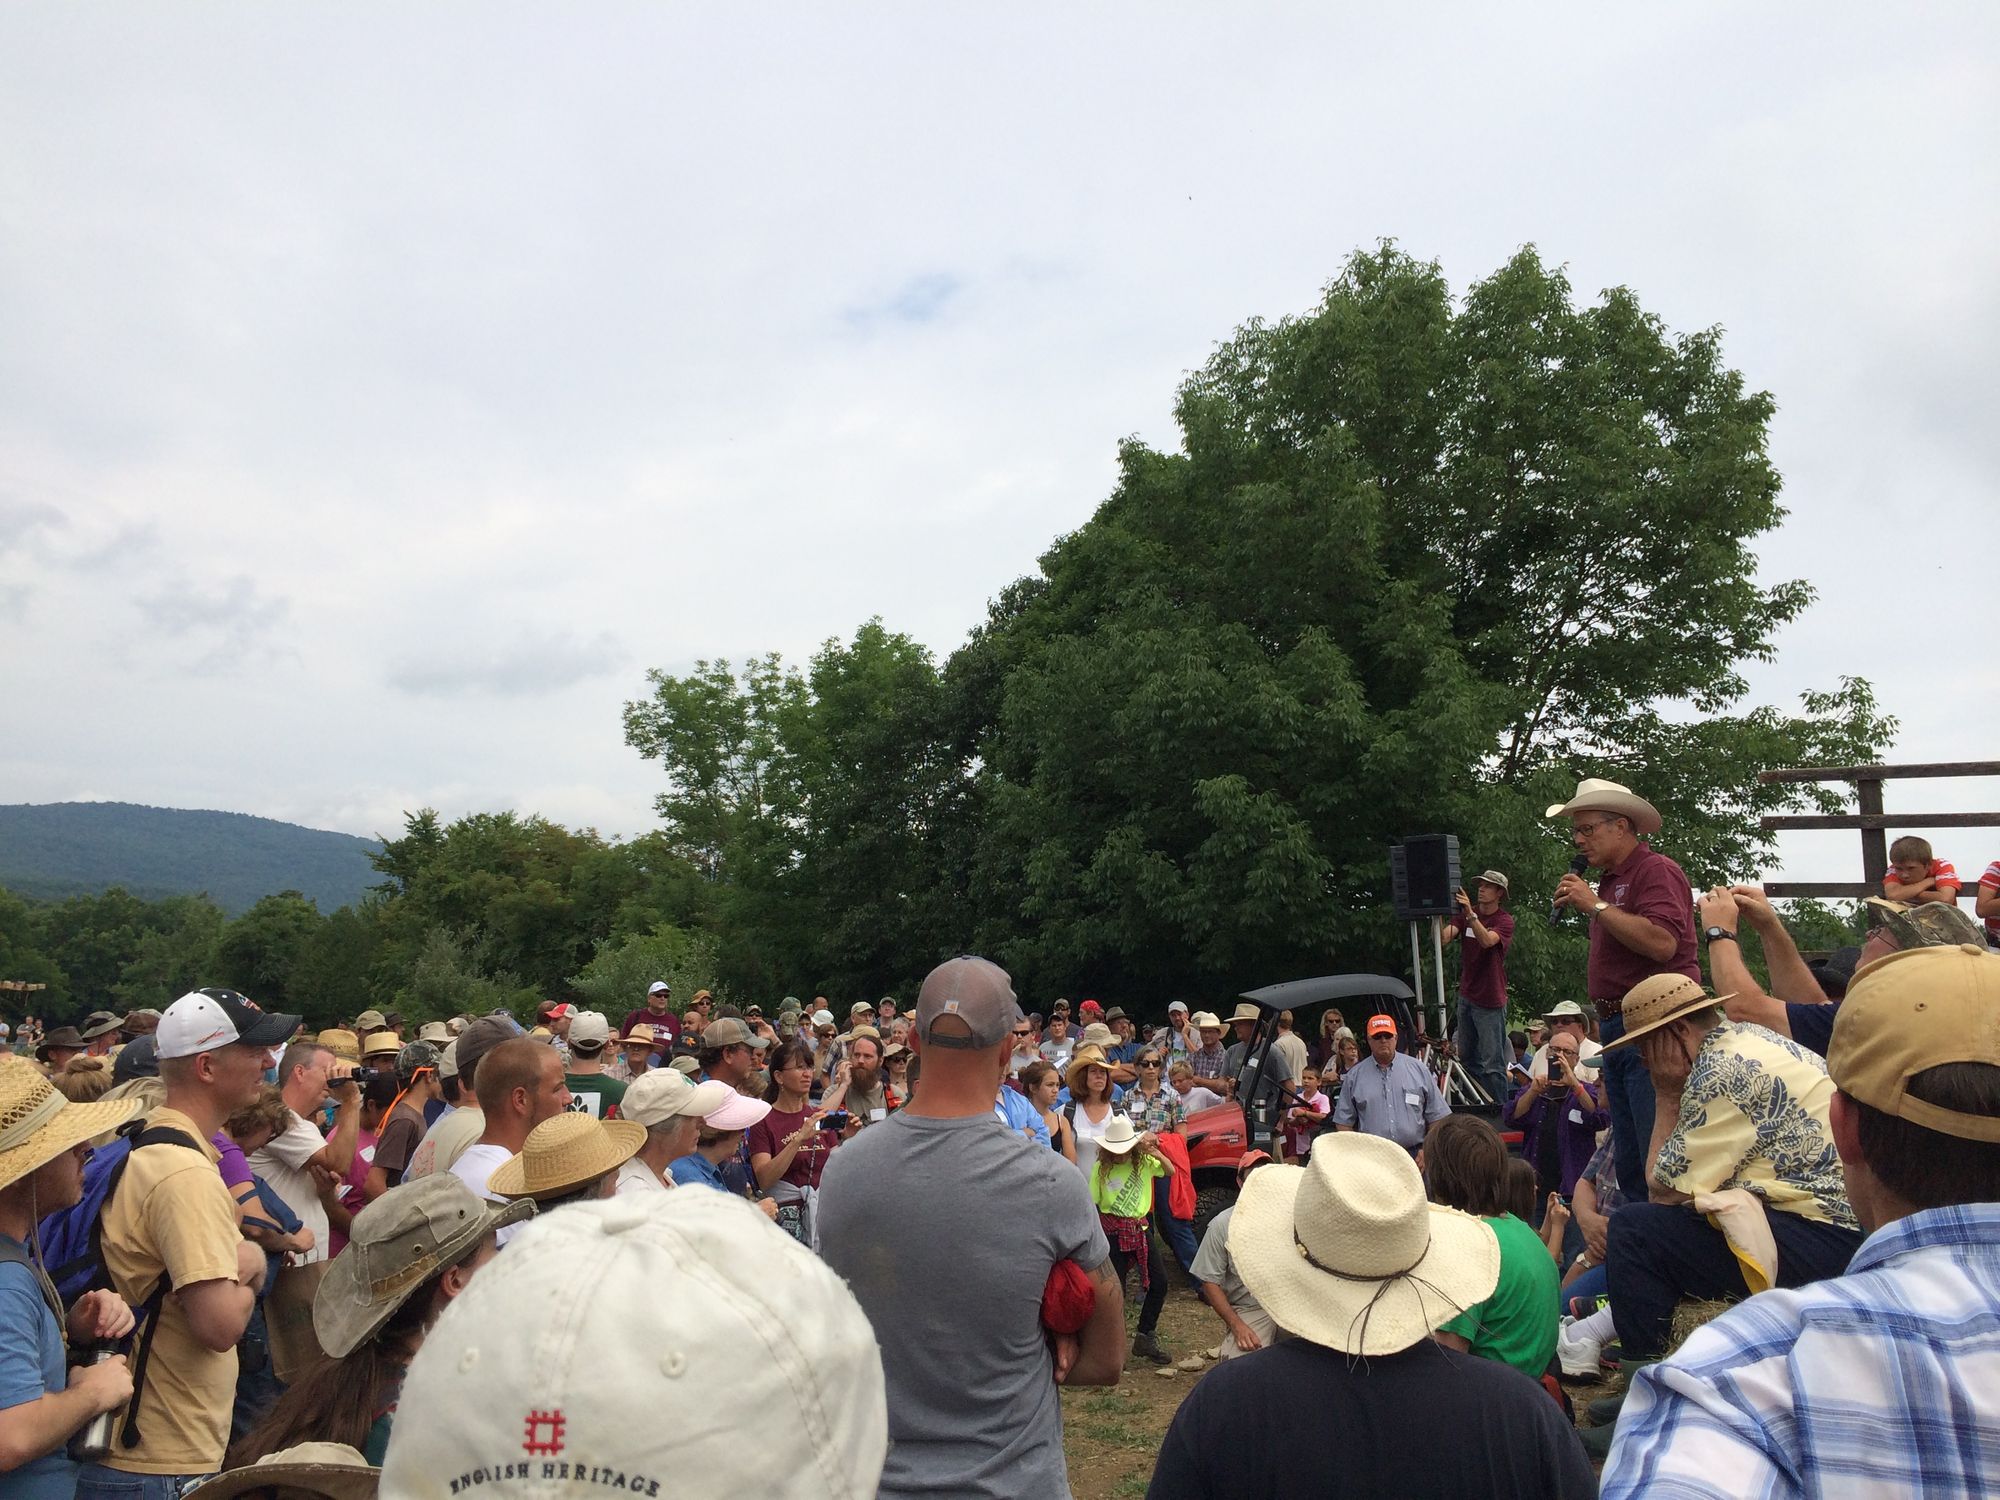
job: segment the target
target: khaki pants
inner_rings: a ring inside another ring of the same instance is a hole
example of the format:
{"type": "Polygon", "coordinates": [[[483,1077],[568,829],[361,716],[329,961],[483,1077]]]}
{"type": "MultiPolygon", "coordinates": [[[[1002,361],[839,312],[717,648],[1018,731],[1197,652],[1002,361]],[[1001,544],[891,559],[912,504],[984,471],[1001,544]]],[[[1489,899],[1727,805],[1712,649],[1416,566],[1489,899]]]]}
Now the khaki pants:
{"type": "Polygon", "coordinates": [[[313,1324],[313,1299],[330,1263],[324,1260],[302,1266],[290,1266],[281,1270],[264,1305],[273,1371],[279,1381],[290,1384],[323,1355],[313,1324]]]}

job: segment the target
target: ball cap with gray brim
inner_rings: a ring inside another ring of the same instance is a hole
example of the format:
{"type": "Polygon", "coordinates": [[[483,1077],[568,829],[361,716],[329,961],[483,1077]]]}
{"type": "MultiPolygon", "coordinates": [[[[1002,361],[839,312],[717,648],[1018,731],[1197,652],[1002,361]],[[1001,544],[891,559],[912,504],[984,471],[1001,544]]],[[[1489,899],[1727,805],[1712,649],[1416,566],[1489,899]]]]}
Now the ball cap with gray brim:
{"type": "Polygon", "coordinates": [[[885,1384],[874,1328],[844,1282],[816,1256],[741,1198],[719,1192],[681,1191],[568,1204],[523,1228],[452,1304],[408,1366],[383,1476],[384,1495],[444,1498],[456,1476],[484,1471],[467,1500],[522,1500],[551,1495],[639,1494],[687,1500],[874,1500],[889,1439],[885,1384]],[[756,1413],[754,1439],[733,1415],[756,1413]],[[633,1313],[671,1307],[671,1318],[633,1313]]]}
{"type": "Polygon", "coordinates": [[[1678,974],[1656,974],[1648,977],[1629,989],[1620,1005],[1626,1029],[1618,1038],[1603,1044],[1603,1052],[1631,1044],[1636,1039],[1703,1007],[1719,1006],[1734,994],[1710,996],[1697,980],[1678,974]]]}
{"type": "Polygon", "coordinates": [[[371,1030],[387,1029],[386,1019],[381,1011],[371,1008],[363,1011],[355,1019],[354,1028],[358,1031],[365,1032],[371,1030]]]}
{"type": "Polygon", "coordinates": [[[261,1011],[238,993],[226,989],[208,988],[185,994],[168,1006],[154,1035],[160,1060],[184,1058],[236,1044],[270,1048],[280,1047],[289,1040],[300,1025],[300,1016],[261,1011]]]}
{"type": "Polygon", "coordinates": [[[725,1017],[708,1024],[702,1034],[701,1046],[704,1050],[741,1045],[761,1052],[769,1047],[770,1039],[754,1033],[742,1020],[725,1017]]]}
{"type": "Polygon", "coordinates": [[[1244,1180],[1232,1217],[1227,1247],[1240,1279],[1280,1329],[1317,1344],[1353,1355],[1387,1355],[1413,1347],[1460,1313],[1492,1296],[1500,1271],[1500,1250],[1493,1230],[1475,1216],[1429,1202],[1411,1154],[1390,1140],[1354,1131],[1322,1136],[1306,1166],[1265,1165],[1244,1180]]]}
{"type": "Polygon", "coordinates": [[[1651,804],[1622,785],[1600,778],[1584,778],[1579,782],[1576,793],[1566,802],[1547,806],[1545,817],[1556,818],[1583,811],[1600,811],[1628,817],[1639,834],[1658,833],[1662,826],[1661,816],[1651,804]]]}
{"type": "Polygon", "coordinates": [[[725,1104],[735,1091],[726,1083],[713,1079],[695,1083],[678,1070],[668,1068],[651,1070],[628,1085],[619,1108],[620,1117],[648,1128],[664,1124],[673,1119],[686,1117],[703,1118],[725,1104]]]}
{"type": "Polygon", "coordinates": [[[313,1495],[329,1500],[373,1500],[377,1493],[380,1470],[369,1465],[362,1453],[343,1443],[309,1442],[271,1453],[256,1463],[211,1476],[183,1493],[183,1500],[198,1496],[203,1500],[229,1500],[252,1491],[313,1495]]]}
{"type": "Polygon", "coordinates": [[[402,1182],[362,1208],[353,1218],[349,1242],[330,1263],[313,1298],[313,1323],[322,1349],[333,1358],[343,1358],[376,1333],[406,1299],[434,1277],[460,1261],[491,1231],[534,1215],[532,1199],[498,1205],[481,1200],[458,1176],[442,1172],[402,1182]]]}
{"type": "Polygon", "coordinates": [[[924,979],[917,1001],[914,1033],[923,1045],[959,1050],[985,1050],[1011,1037],[1012,1029],[1022,1016],[1008,973],[984,957],[961,955],[936,966],[924,979]],[[963,1026],[937,1031],[936,1025],[945,1017],[954,1017],[963,1026]]]}
{"type": "Polygon", "coordinates": [[[1837,1014],[1827,1054],[1828,1071],[1836,1087],[1854,1100],[1928,1130],[1968,1140],[2000,1143],[2000,1117],[1956,1110],[1910,1095],[1908,1085],[1915,1076],[1934,1067],[1965,1062],[2000,1068],[2000,956],[1979,945],[1904,950],[1871,962],[1858,971],[1837,1014]]]}

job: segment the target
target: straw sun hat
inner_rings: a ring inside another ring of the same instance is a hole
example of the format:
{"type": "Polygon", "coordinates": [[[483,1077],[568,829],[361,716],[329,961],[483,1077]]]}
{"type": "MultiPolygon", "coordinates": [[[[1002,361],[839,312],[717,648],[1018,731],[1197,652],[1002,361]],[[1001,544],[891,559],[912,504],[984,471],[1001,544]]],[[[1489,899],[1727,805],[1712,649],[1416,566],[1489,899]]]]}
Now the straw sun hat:
{"type": "Polygon", "coordinates": [[[54,1088],[38,1069],[23,1059],[0,1060],[0,1188],[10,1186],[67,1151],[117,1127],[143,1111],[144,1101],[138,1098],[73,1104],[54,1088]]]}
{"type": "Polygon", "coordinates": [[[1074,1098],[1079,1094],[1086,1069],[1093,1066],[1105,1069],[1108,1077],[1110,1065],[1102,1049],[1093,1045],[1078,1048],[1064,1073],[1065,1086],[1074,1098]]]}
{"type": "Polygon", "coordinates": [[[1657,974],[1641,981],[1628,991],[1620,1004],[1626,1030],[1617,1038],[1603,1044],[1604,1052],[1628,1045],[1636,1039],[1698,1009],[1719,1005],[1734,993],[1711,997],[1696,980],[1680,974],[1657,974]]]}
{"type": "Polygon", "coordinates": [[[1244,1181],[1230,1228],[1228,1249],[1244,1284],[1279,1327],[1314,1343],[1354,1355],[1383,1355],[1413,1347],[1449,1320],[1493,1294],[1501,1261],[1494,1231],[1476,1217],[1429,1202],[1411,1155],[1391,1141],[1354,1131],[1323,1136],[1305,1167],[1266,1165],[1244,1181]]]}
{"type": "Polygon", "coordinates": [[[565,1111],[541,1122],[528,1134],[522,1151],[495,1169],[488,1183],[488,1191],[496,1196],[537,1199],[561,1195],[614,1171],[646,1144],[646,1127],[628,1120],[599,1121],[580,1111],[565,1111]]]}

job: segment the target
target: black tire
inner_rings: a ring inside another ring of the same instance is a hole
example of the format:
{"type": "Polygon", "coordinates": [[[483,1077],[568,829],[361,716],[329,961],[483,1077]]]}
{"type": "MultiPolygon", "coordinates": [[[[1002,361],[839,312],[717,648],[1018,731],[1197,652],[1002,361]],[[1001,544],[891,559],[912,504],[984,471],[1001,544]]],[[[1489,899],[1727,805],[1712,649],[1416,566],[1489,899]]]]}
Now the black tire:
{"type": "Polygon", "coordinates": [[[1216,1175],[1197,1180],[1196,1208],[1193,1221],[1197,1244],[1203,1239],[1212,1220],[1235,1202],[1238,1190],[1233,1176],[1216,1175]]]}

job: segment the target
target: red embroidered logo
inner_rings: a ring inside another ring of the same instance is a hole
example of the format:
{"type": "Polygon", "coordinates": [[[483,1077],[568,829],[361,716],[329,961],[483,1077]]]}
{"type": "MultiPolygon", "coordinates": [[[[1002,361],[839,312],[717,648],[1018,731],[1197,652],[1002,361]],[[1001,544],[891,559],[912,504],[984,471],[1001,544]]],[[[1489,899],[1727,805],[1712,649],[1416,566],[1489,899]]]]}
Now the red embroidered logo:
{"type": "Polygon", "coordinates": [[[564,1416],[559,1411],[532,1411],[526,1415],[524,1452],[533,1455],[554,1455],[563,1451],[564,1416]]]}

